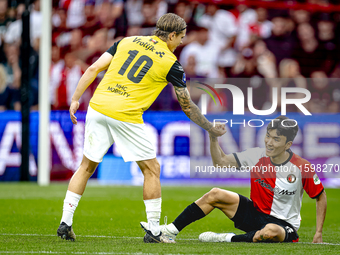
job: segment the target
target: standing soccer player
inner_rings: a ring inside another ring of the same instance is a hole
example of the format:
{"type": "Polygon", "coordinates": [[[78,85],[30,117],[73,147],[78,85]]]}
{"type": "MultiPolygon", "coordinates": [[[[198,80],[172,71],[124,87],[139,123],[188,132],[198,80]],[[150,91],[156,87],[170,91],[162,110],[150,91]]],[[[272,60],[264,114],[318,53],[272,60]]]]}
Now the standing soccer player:
{"type": "Polygon", "coordinates": [[[186,22],[177,15],[169,13],[162,16],[158,21],[153,36],[141,36],[127,37],[116,43],[93,64],[88,68],[81,78],[74,93],[69,111],[73,124],[77,124],[76,112],[79,106],[79,99],[86,89],[93,81],[99,72],[108,69],[97,88],[92,98],[87,112],[85,130],[84,154],[81,164],[71,179],[68,188],[64,202],[62,219],[56,234],[63,239],[74,241],[76,237],[72,228],[73,214],[84,191],[88,180],[112,144],[116,143],[125,162],[136,161],[144,176],[143,197],[146,209],[148,224],[143,242],[155,242],[174,243],[174,241],[160,232],[159,221],[161,213],[161,200],[160,167],[153,147],[144,128],[142,115],[156,99],[162,90],[170,81],[173,85],[179,102],[185,114],[194,122],[214,136],[222,136],[226,131],[215,128],[201,113],[199,109],[192,101],[186,87],[186,81],[183,69],[173,53],[182,40],[186,33],[186,22]]]}
{"type": "MultiPolygon", "coordinates": [[[[237,235],[230,233],[203,232],[198,239],[203,242],[298,242],[299,237],[297,233],[301,222],[300,212],[304,190],[312,198],[316,200],[316,231],[312,243],[322,243],[322,230],[327,208],[327,200],[323,185],[309,162],[295,154],[289,149],[298,131],[298,127],[295,121],[291,120],[284,116],[280,116],[267,126],[267,132],[264,143],[266,148],[252,148],[245,151],[226,155],[219,146],[217,138],[210,134],[210,149],[213,162],[215,166],[224,167],[234,167],[239,168],[246,167],[251,169],[251,186],[250,199],[231,191],[214,188],[189,206],[170,224],[161,226],[161,231],[174,240],[177,234],[185,227],[191,223],[204,217],[216,208],[220,209],[229,219],[233,221],[236,228],[246,232],[245,234],[237,235]]],[[[218,128],[225,129],[220,123],[218,128]]],[[[146,227],[145,223],[140,223],[146,227]]]]}

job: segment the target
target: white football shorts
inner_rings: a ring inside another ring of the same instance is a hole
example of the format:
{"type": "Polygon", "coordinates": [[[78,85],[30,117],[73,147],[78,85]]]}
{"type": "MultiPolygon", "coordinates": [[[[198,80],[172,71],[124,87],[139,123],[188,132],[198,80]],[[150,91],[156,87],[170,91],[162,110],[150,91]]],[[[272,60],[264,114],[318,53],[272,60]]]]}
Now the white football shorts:
{"type": "Polygon", "coordinates": [[[98,163],[102,161],[103,157],[114,142],[117,146],[125,162],[132,161],[139,161],[156,158],[156,153],[144,128],[146,124],[136,124],[120,121],[104,115],[96,111],[89,106],[87,111],[85,128],[84,155],[90,160],[98,163]]]}

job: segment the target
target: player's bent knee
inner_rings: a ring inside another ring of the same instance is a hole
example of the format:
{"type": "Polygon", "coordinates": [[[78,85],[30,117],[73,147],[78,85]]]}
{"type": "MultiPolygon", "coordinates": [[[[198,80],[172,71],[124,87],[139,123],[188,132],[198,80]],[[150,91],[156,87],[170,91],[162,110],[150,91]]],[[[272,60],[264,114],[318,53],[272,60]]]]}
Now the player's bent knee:
{"type": "Polygon", "coordinates": [[[221,191],[221,189],[216,187],[212,188],[209,192],[210,195],[214,197],[218,197],[218,195],[221,191]]]}
{"type": "Polygon", "coordinates": [[[218,198],[219,194],[221,191],[221,189],[215,187],[213,188],[209,191],[209,192],[204,195],[204,197],[207,201],[207,202],[211,204],[212,203],[218,202],[218,198]]]}
{"type": "Polygon", "coordinates": [[[263,240],[263,241],[282,242],[284,241],[285,237],[285,232],[283,228],[282,227],[275,224],[273,224],[269,223],[262,229],[260,235],[263,240]]]}

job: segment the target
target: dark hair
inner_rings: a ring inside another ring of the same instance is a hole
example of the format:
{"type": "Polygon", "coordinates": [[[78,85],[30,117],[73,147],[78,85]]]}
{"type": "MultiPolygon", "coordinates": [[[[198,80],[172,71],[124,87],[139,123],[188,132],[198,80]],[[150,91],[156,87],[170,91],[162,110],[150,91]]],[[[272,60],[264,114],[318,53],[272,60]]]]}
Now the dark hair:
{"type": "Polygon", "coordinates": [[[288,141],[293,141],[295,138],[299,129],[296,121],[294,120],[292,120],[285,116],[279,116],[269,123],[267,127],[267,132],[268,132],[275,129],[278,136],[285,136],[286,138],[286,143],[290,142],[288,141]],[[284,125],[282,125],[282,123],[284,120],[284,125]]]}
{"type": "Polygon", "coordinates": [[[182,31],[186,29],[186,23],[183,18],[173,13],[167,13],[160,17],[156,25],[156,30],[154,30],[153,35],[160,37],[162,39],[167,40],[169,34],[176,31],[176,35],[180,34],[182,31]]]}

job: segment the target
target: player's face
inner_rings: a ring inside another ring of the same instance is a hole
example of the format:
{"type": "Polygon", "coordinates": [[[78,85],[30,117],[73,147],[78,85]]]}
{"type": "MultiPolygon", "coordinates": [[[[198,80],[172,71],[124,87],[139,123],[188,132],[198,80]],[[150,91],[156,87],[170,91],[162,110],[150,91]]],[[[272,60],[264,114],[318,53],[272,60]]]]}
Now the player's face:
{"type": "Polygon", "coordinates": [[[173,53],[177,47],[184,42],[182,41],[186,34],[186,29],[184,30],[179,34],[177,36],[175,32],[171,38],[169,46],[169,48],[173,53]]]}
{"type": "Polygon", "coordinates": [[[286,141],[287,139],[286,137],[281,135],[282,136],[277,135],[276,129],[272,129],[274,130],[269,130],[266,135],[265,138],[266,155],[270,157],[275,157],[279,156],[284,153],[285,153],[286,149],[288,149],[286,141]]]}

